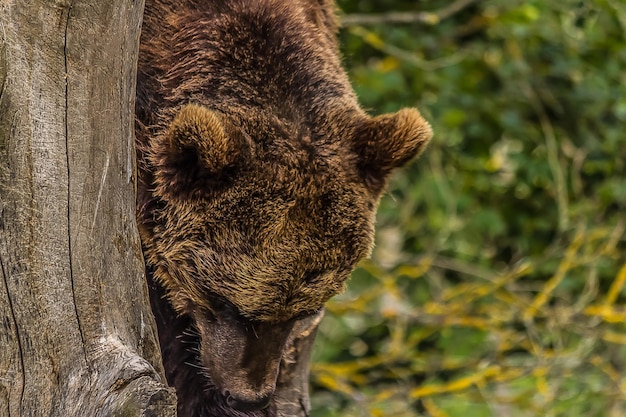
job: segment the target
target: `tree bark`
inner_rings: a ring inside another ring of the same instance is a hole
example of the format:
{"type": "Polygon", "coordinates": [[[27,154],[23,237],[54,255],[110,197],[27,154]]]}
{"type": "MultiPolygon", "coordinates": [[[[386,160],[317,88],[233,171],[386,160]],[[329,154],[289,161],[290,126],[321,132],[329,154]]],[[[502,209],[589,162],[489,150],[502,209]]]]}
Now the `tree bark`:
{"type": "Polygon", "coordinates": [[[175,395],[165,385],[154,321],[149,307],[141,250],[135,222],[133,113],[136,57],[144,1],[102,0],[0,0],[0,417],[35,416],[175,416],[175,395]]]}
{"type": "Polygon", "coordinates": [[[309,376],[310,358],[319,325],[324,315],[324,310],[316,315],[296,323],[291,336],[287,343],[281,362],[275,398],[278,417],[308,417],[311,411],[309,395],[309,376]]]}

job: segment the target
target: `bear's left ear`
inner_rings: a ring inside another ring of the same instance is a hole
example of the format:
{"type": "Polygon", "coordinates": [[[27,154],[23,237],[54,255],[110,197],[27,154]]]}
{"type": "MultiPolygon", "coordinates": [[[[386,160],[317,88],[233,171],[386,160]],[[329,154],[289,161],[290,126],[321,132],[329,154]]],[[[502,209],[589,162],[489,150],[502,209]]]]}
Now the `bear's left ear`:
{"type": "Polygon", "coordinates": [[[252,151],[251,146],[240,131],[223,114],[195,104],[189,104],[182,107],[173,120],[165,134],[155,140],[152,146],[150,159],[154,168],[155,176],[155,192],[165,198],[181,198],[202,197],[226,181],[249,160],[252,151]]]}
{"type": "Polygon", "coordinates": [[[357,125],[354,134],[353,143],[358,159],[358,168],[367,185],[375,191],[382,189],[386,178],[393,169],[403,165],[423,151],[432,137],[432,129],[428,122],[424,120],[418,110],[413,108],[405,108],[395,113],[379,115],[373,118],[369,117],[357,125]]]}

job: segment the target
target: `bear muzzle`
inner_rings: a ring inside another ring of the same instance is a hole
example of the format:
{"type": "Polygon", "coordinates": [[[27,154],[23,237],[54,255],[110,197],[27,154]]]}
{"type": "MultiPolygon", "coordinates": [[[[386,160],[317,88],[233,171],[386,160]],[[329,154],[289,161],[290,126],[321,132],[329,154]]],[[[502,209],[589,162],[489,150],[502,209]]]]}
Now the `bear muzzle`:
{"type": "Polygon", "coordinates": [[[293,322],[281,323],[256,323],[242,322],[232,319],[222,320],[218,319],[197,324],[201,337],[200,349],[202,362],[209,374],[211,381],[222,394],[230,407],[242,411],[251,411],[263,409],[269,405],[276,386],[283,351],[293,326],[293,322]]]}

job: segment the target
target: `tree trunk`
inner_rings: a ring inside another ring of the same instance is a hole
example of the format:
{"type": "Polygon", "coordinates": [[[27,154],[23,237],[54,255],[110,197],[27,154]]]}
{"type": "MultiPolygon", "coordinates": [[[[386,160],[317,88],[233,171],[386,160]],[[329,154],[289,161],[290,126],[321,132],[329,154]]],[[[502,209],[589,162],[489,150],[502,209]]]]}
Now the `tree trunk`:
{"type": "Polygon", "coordinates": [[[175,395],[165,386],[154,322],[148,302],[141,251],[135,221],[133,117],[136,55],[144,1],[125,0],[0,0],[0,416],[175,416],[175,395]]]}

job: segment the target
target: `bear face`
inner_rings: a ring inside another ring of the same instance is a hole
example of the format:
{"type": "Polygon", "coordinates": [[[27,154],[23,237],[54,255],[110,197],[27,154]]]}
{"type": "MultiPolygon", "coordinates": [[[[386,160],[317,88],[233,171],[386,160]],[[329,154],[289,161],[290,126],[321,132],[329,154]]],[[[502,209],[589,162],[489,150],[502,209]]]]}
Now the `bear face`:
{"type": "Polygon", "coordinates": [[[372,241],[374,212],[378,194],[369,190],[358,172],[354,154],[337,143],[322,147],[314,145],[311,139],[289,129],[276,120],[266,126],[256,125],[254,131],[245,132],[251,120],[225,129],[226,117],[201,106],[190,104],[183,107],[164,136],[155,141],[151,160],[155,169],[154,194],[164,203],[151,236],[158,243],[154,251],[156,271],[168,288],[177,292],[173,305],[180,313],[191,313],[188,307],[210,309],[214,299],[226,300],[246,319],[262,322],[282,322],[318,311],[329,298],[339,292],[356,263],[368,254],[372,241]],[[258,144],[251,135],[272,138],[268,143],[258,144]]]}
{"type": "MultiPolygon", "coordinates": [[[[318,314],[327,300],[342,290],[346,280],[358,261],[369,254],[373,240],[375,210],[388,174],[420,152],[431,137],[430,127],[415,109],[405,109],[394,114],[370,117],[360,109],[339,60],[333,33],[335,26],[329,2],[272,0],[203,2],[148,0],[142,33],[137,86],[138,220],[150,280],[156,281],[163,289],[169,303],[179,317],[187,317],[197,335],[201,376],[237,410],[250,411],[266,407],[274,390],[284,348],[295,324],[318,314]]],[[[167,357],[168,345],[177,342],[160,336],[169,379],[175,372],[167,367],[177,358],[167,357]]],[[[175,385],[179,393],[190,388],[181,382],[175,385]]],[[[164,300],[152,300],[153,307],[164,300]]]]}

